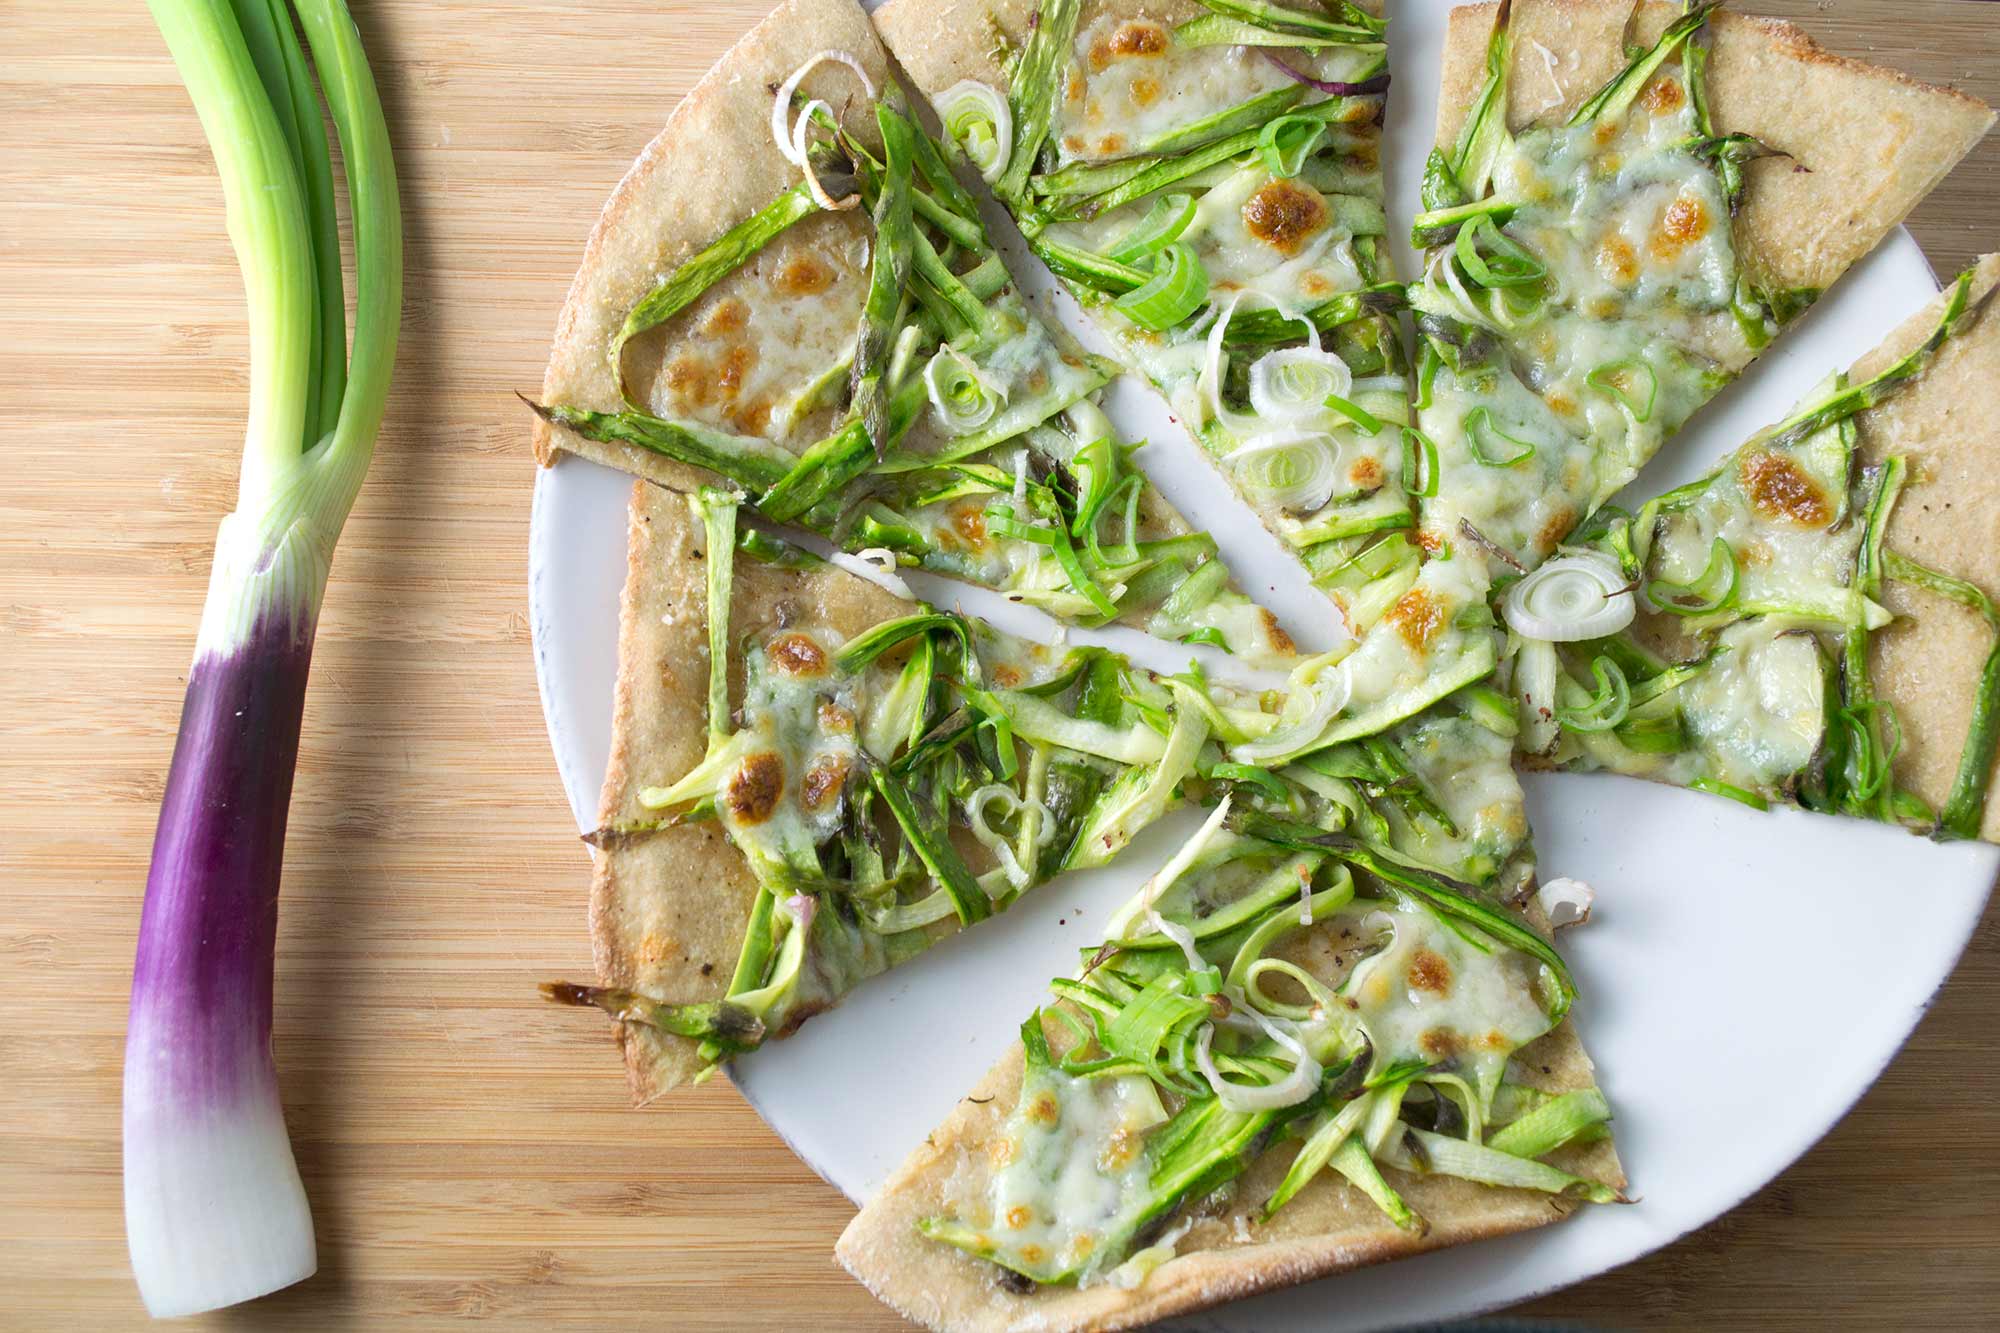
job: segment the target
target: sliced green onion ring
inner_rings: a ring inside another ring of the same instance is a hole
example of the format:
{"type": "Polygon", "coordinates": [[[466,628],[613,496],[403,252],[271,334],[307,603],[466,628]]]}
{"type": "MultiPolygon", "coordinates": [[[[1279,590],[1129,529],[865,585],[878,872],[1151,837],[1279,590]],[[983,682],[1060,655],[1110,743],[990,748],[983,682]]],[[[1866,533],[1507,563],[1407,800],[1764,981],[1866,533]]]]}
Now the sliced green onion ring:
{"type": "Polygon", "coordinates": [[[1464,417],[1464,427],[1469,452],[1478,463],[1491,467],[1516,466],[1536,454],[1535,444],[1508,435],[1493,424],[1490,410],[1484,406],[1478,406],[1464,417]],[[1480,437],[1485,433],[1506,446],[1512,446],[1512,452],[1490,452],[1480,437]]]}
{"type": "Polygon", "coordinates": [[[1105,254],[1106,258],[1122,264],[1134,264],[1158,252],[1179,238],[1196,216],[1195,200],[1191,194],[1176,192],[1158,197],[1144,217],[1116,241],[1105,254]]]}
{"type": "Polygon", "coordinates": [[[931,402],[943,427],[953,436],[969,434],[985,425],[996,413],[1007,396],[1004,388],[998,387],[957,349],[946,345],[931,359],[924,370],[923,378],[931,402]]]}
{"type": "Polygon", "coordinates": [[[1702,572],[1691,583],[1679,584],[1664,580],[1655,580],[1646,584],[1644,590],[1647,601],[1656,609],[1685,617],[1705,615],[1727,609],[1736,600],[1739,578],[1739,566],[1736,555],[1724,538],[1718,536],[1713,541],[1708,560],[1702,572]]]}
{"type": "Polygon", "coordinates": [[[1324,414],[1332,397],[1344,399],[1352,390],[1353,376],[1347,364],[1336,354],[1302,347],[1267,352],[1251,365],[1249,380],[1250,404],[1259,417],[1274,421],[1292,421],[1324,414]]]}
{"type": "Polygon", "coordinates": [[[1340,480],[1338,448],[1331,436],[1322,432],[1280,431],[1257,436],[1226,457],[1248,497],[1296,513],[1312,513],[1327,504],[1340,480]]]}
{"type": "Polygon", "coordinates": [[[991,185],[1004,175],[1010,162],[1013,142],[1013,125],[1011,109],[1005,97],[988,84],[968,79],[954,84],[937,99],[935,105],[944,129],[964,150],[984,181],[991,185]]]}
{"type": "Polygon", "coordinates": [[[1495,290],[1530,285],[1547,275],[1547,267],[1527,249],[1500,231],[1489,215],[1482,215],[1460,229],[1455,242],[1455,255],[1466,276],[1482,287],[1495,290]],[[1483,242],[1491,253],[1482,253],[1479,247],[1483,242]]]}
{"type": "Polygon", "coordinates": [[[1656,403],[1659,385],[1657,373],[1646,361],[1635,357],[1609,362],[1594,369],[1586,377],[1587,384],[1612,396],[1630,413],[1634,421],[1644,423],[1649,421],[1656,403]]]}
{"type": "Polygon", "coordinates": [[[1284,722],[1264,736],[1238,744],[1230,749],[1231,757],[1241,762],[1256,764],[1288,756],[1318,740],[1328,724],[1347,703],[1351,695],[1351,680],[1348,672],[1339,665],[1324,672],[1303,690],[1308,701],[1293,723],[1284,722]]]}
{"type": "Polygon", "coordinates": [[[1193,314],[1207,298],[1209,282],[1205,267],[1189,245],[1177,242],[1168,246],[1155,260],[1151,277],[1143,284],[1115,300],[1112,307],[1141,328],[1157,332],[1176,326],[1193,314]]]}
{"type": "Polygon", "coordinates": [[[1566,729],[1582,733],[1599,733],[1612,730],[1624,721],[1630,709],[1630,687],[1622,670],[1610,657],[1600,655],[1592,662],[1592,672],[1597,687],[1587,704],[1574,709],[1561,707],[1556,710],[1559,723],[1566,729]]]}
{"type": "Polygon", "coordinates": [[[1601,638],[1624,629],[1636,616],[1636,604],[1618,562],[1596,551],[1585,551],[1564,556],[1541,565],[1509,590],[1501,608],[1509,626],[1526,639],[1556,643],[1577,642],[1601,638]]]}
{"type": "Polygon", "coordinates": [[[1266,123],[1258,137],[1258,150],[1266,169],[1273,177],[1288,178],[1297,176],[1320,144],[1326,132],[1326,124],[1323,118],[1303,115],[1281,115],[1266,123]]]}

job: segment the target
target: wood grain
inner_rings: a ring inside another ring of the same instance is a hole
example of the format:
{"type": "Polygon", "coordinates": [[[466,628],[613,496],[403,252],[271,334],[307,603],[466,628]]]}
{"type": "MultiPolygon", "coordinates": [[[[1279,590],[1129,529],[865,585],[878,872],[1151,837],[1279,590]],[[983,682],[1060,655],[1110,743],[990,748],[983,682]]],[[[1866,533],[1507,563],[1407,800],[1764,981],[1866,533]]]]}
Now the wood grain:
{"type": "MultiPolygon", "coordinates": [[[[213,1322],[253,1327],[441,1326],[471,1317],[516,1327],[623,1322],[631,1314],[674,1327],[891,1327],[893,1320],[830,1263],[849,1205],[798,1163],[723,1083],[634,1114],[609,1040],[535,998],[536,980],[586,971],[585,870],[542,732],[524,608],[530,465],[515,389],[537,385],[551,324],[598,203],[671,106],[761,8],[752,0],[677,6],[635,0],[355,3],[396,131],[408,210],[408,306],[394,394],[375,469],[339,552],[315,665],[284,891],[277,1045],[286,1109],[320,1226],[321,1274],[301,1287],[213,1322]]],[[[242,300],[207,150],[160,40],[137,5],[82,0],[70,5],[0,4],[0,406],[11,476],[0,498],[0,1272],[0,1326],[114,1328],[142,1319],[126,1265],[119,1190],[118,1095],[126,990],[147,857],[216,522],[231,502],[246,364],[242,300]]],[[[1854,1114],[1798,1166],[1720,1222],[1658,1255],[1531,1307],[1627,1327],[1949,1327],[1986,1323],[2000,1300],[2000,1069],[1990,1016],[2000,1011],[2000,917],[1991,915],[1911,1046],[1854,1114]]],[[[2000,100],[2000,10],[1957,0],[1756,5],[1800,20],[1829,44],[2000,100]]],[[[1917,214],[1916,231],[1941,273],[2000,241],[2000,140],[1983,147],[1917,214]]]]}

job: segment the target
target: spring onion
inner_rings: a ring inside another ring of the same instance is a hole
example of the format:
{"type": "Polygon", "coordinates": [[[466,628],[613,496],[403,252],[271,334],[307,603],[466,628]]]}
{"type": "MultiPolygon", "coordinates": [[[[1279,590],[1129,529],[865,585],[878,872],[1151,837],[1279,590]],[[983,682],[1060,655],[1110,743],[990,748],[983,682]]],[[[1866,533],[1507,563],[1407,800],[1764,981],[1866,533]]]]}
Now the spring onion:
{"type": "Polygon", "coordinates": [[[955,348],[946,346],[930,359],[922,375],[930,401],[942,427],[953,437],[968,434],[986,425],[1006,400],[1006,389],[995,382],[955,348]]]}
{"type": "Polygon", "coordinates": [[[1537,452],[1534,444],[1507,434],[1493,423],[1490,409],[1480,405],[1466,414],[1463,425],[1468,451],[1477,462],[1488,467],[1511,467],[1526,461],[1537,452]]]}
{"type": "Polygon", "coordinates": [[[1586,377],[1586,384],[1603,391],[1618,401],[1637,423],[1645,423],[1650,420],[1657,400],[1659,384],[1657,372],[1643,359],[1631,358],[1605,364],[1593,369],[1586,377]]]}
{"type": "Polygon", "coordinates": [[[215,157],[251,314],[251,387],[237,509],[222,522],[147,882],[128,1023],[124,1091],[124,1180],[128,1243],[141,1294],[151,1314],[171,1317],[227,1306],[302,1280],[317,1267],[312,1221],[284,1127],[270,1045],[277,904],[286,823],[315,627],[335,543],[364,478],[383,413],[400,321],[402,248],[396,177],[380,101],[353,23],[340,0],[297,0],[296,9],[337,131],[351,195],[358,303],[352,354],[344,360],[344,305],[327,147],[305,55],[284,7],[208,0],[152,0],[151,9],[186,83],[215,157]]]}
{"type": "Polygon", "coordinates": [[[1111,307],[1143,329],[1157,332],[1172,328],[1193,314],[1207,298],[1209,279],[1203,263],[1188,245],[1177,242],[1167,246],[1155,259],[1150,277],[1139,287],[1115,299],[1111,307]]]}
{"type": "Polygon", "coordinates": [[[1556,558],[1539,567],[1508,590],[1501,608],[1508,625],[1525,638],[1556,643],[1576,642],[1601,638],[1626,628],[1636,616],[1636,605],[1621,568],[1614,559],[1591,550],[1556,558]]]}
{"type": "Polygon", "coordinates": [[[1313,513],[1327,504],[1339,482],[1339,455],[1331,436],[1319,432],[1283,431],[1255,437],[1227,457],[1247,498],[1295,513],[1313,513]]]}
{"type": "Polygon", "coordinates": [[[1575,707],[1558,707],[1556,714],[1562,728],[1581,733],[1598,733],[1612,730],[1624,722],[1630,707],[1630,688],[1624,673],[1611,657],[1599,655],[1591,664],[1596,690],[1586,702],[1575,707]]]}
{"type": "Polygon", "coordinates": [[[832,116],[832,107],[822,99],[808,99],[789,122],[794,94],[806,76],[821,64],[832,62],[846,66],[859,79],[869,100],[873,101],[876,94],[873,82],[858,58],[849,52],[829,49],[815,53],[793,71],[778,87],[774,96],[770,126],[776,146],[786,160],[804,172],[805,182],[815,201],[825,211],[843,211],[859,206],[862,197],[857,191],[837,200],[828,196],[811,163],[806,141],[817,115],[832,116]]]}
{"type": "Polygon", "coordinates": [[[1333,398],[1345,399],[1353,390],[1353,376],[1345,361],[1333,353],[1304,348],[1270,351],[1251,365],[1249,391],[1252,408],[1261,417],[1278,423],[1322,415],[1333,398]]]}
{"type": "Polygon", "coordinates": [[[1728,609],[1736,600],[1740,569],[1738,559],[1726,540],[1719,536],[1713,540],[1708,560],[1700,574],[1691,582],[1683,584],[1657,579],[1646,584],[1644,590],[1648,602],[1656,609],[1685,617],[1701,616],[1728,609]]]}
{"type": "Polygon", "coordinates": [[[1286,703],[1286,715],[1277,728],[1263,736],[1234,746],[1230,752],[1235,759],[1248,763],[1263,763],[1288,757],[1310,746],[1318,740],[1328,725],[1347,703],[1351,694],[1350,674],[1337,665],[1321,672],[1312,682],[1295,690],[1286,703]]]}
{"type": "Polygon", "coordinates": [[[936,100],[936,109],[945,130],[964,150],[983,180],[990,184],[997,182],[1007,171],[1013,146],[1013,116],[1007,101],[991,85],[968,79],[954,84],[936,100]]]}
{"type": "Polygon", "coordinates": [[[1297,176],[1313,153],[1318,149],[1325,135],[1326,127],[1325,121],[1313,116],[1281,115],[1267,122],[1259,133],[1258,150],[1264,167],[1273,177],[1288,178],[1297,176]]]}
{"type": "Polygon", "coordinates": [[[1106,252],[1104,257],[1118,264],[1134,264],[1160,251],[1180,237],[1196,217],[1197,209],[1193,196],[1185,193],[1168,193],[1158,197],[1142,219],[1119,238],[1106,252]]]}

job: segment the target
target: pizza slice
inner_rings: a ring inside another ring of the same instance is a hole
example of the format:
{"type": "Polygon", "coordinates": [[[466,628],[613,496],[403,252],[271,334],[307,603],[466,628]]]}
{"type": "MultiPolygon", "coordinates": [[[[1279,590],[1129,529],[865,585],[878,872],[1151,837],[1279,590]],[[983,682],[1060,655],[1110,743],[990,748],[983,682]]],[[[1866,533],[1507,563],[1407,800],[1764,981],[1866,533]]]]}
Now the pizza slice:
{"type": "Polygon", "coordinates": [[[795,1027],[869,977],[1002,910],[1054,874],[1103,863],[1174,803],[1183,781],[1232,769],[1208,743],[1212,728],[1242,738],[1272,727],[1254,700],[1199,679],[1157,679],[1102,648],[1049,649],[895,594],[738,521],[737,497],[713,488],[685,496],[642,482],[634,486],[613,743],[596,846],[592,918],[601,986],[551,985],[550,998],[603,1008],[618,1018],[635,1092],[643,1101],[795,1027]]]}
{"type": "Polygon", "coordinates": [[[835,1253],[876,1295],[915,1321],[937,1330],[1123,1328],[1388,1258],[1545,1225],[1585,1202],[1619,1200],[1624,1178],[1606,1131],[1611,1112],[1566,1016],[1576,988],[1536,915],[1516,911],[1343,831],[1337,803],[1319,807],[1332,832],[1245,783],[1225,793],[1203,829],[1108,923],[1106,939],[1022,1027],[1020,1044],[968,1095],[845,1230],[835,1253]]]}
{"type": "Polygon", "coordinates": [[[1122,622],[1174,640],[1212,643],[1259,665],[1286,666],[1296,654],[1277,622],[1233,586],[1209,534],[1192,531],[1136,464],[1092,399],[1114,370],[1071,346],[1028,310],[950,163],[957,150],[934,141],[913,118],[866,16],[851,0],[789,0],[733,48],[680,106],[608,202],[565,306],[537,413],[538,458],[573,452],[685,491],[716,482],[742,491],[760,516],[805,527],[884,567],[917,567],[996,590],[1076,625],[1122,622]]]}
{"type": "Polygon", "coordinates": [[[1503,591],[1513,682],[1522,699],[1522,751],[1543,764],[1626,773],[1726,795],[1761,808],[1774,801],[1897,822],[1943,837],[2000,837],[2000,816],[1986,811],[2000,729],[2000,616],[1983,588],[2000,587],[2000,509],[1991,475],[2000,452],[2000,320],[1991,312],[2000,256],[1989,256],[1844,375],[1833,376],[1782,421],[1756,434],[1707,476],[1649,500],[1634,511],[1601,509],[1557,557],[1503,591]]]}
{"type": "Polygon", "coordinates": [[[1413,578],[1418,555],[1406,539],[1413,522],[1406,486],[1419,462],[1410,436],[1406,364],[1393,313],[1400,301],[1386,246],[1379,139],[1388,71],[1383,19],[1351,2],[1289,7],[1257,0],[891,0],[874,14],[885,41],[1021,228],[1029,244],[1106,333],[1120,361],[1151,380],[1244,501],[1296,552],[1357,632],[1375,620],[1413,578]]]}
{"type": "Polygon", "coordinates": [[[1992,111],[1972,98],[1824,52],[1788,24],[1650,0],[1523,0],[1454,10],[1447,40],[1439,130],[1412,236],[1426,250],[1422,276],[1408,288],[1420,338],[1417,378],[1418,424],[1436,461],[1435,492],[1420,505],[1425,546],[1455,543],[1497,571],[1532,568],[1636,474],[1662,443],[1907,213],[1992,125],[1992,111]]]}

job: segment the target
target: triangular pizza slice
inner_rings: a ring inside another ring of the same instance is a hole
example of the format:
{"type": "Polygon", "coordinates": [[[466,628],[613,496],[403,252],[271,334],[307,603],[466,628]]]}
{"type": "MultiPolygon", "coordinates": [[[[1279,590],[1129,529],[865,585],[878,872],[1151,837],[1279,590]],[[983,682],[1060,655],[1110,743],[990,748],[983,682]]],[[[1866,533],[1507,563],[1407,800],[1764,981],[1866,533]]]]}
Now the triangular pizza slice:
{"type": "Polygon", "coordinates": [[[1422,275],[1408,289],[1418,331],[1417,417],[1437,470],[1420,512],[1425,547],[1458,546],[1499,572],[1532,568],[1633,477],[1664,441],[1905,215],[1992,125],[1993,112],[1972,98],[1824,52],[1791,25],[1651,0],[1518,0],[1454,10],[1446,43],[1438,148],[1431,156],[1413,239],[1426,251],[1422,275]]]}
{"type": "Polygon", "coordinates": [[[1401,298],[1387,253],[1380,148],[1388,62],[1382,17],[1347,0],[1315,6],[1235,0],[891,0],[874,14],[886,42],[1046,263],[1108,336],[1120,361],[1147,377],[1239,495],[1298,556],[1358,633],[1408,586],[1416,564],[1408,490],[1422,462],[1410,435],[1405,358],[1393,313],[1401,298]]]}
{"type": "Polygon", "coordinates": [[[1611,1110],[1565,1015],[1576,990],[1537,913],[1517,911],[1349,832],[1339,803],[1284,801],[1245,783],[1225,792],[1203,829],[1107,925],[1107,936],[1023,1026],[1021,1042],[919,1147],[841,1236],[837,1257],[881,1298],[917,1322],[938,1330],[1123,1328],[1380,1260],[1543,1225],[1587,1201],[1617,1201],[1624,1178],[1606,1132],[1611,1110]]]}
{"type": "Polygon", "coordinates": [[[1180,784],[1217,763],[1210,730],[1268,729],[1255,701],[1199,681],[1158,679],[1102,648],[1049,649],[903,597],[739,522],[736,497],[710,488],[688,497],[641,481],[634,490],[611,761],[603,792],[591,912],[601,986],[551,985],[550,998],[601,1007],[619,1018],[635,1095],[643,1101],[795,1027],[866,979],[1001,911],[1053,874],[1103,863],[1179,799],[1180,784]]]}
{"type": "Polygon", "coordinates": [[[683,490],[724,483],[744,493],[761,516],[806,527],[883,566],[913,566],[990,588],[1079,626],[1122,622],[1174,640],[1213,643],[1261,666],[1286,665],[1296,654],[1278,623],[1232,585],[1209,534],[1193,531],[1142,472],[1093,400],[1114,369],[1071,346],[1030,311],[990,242],[974,200],[952,172],[956,151],[933,140],[913,118],[867,17],[851,0],[789,0],[735,46],[686,98],[613,195],[594,233],[562,316],[538,409],[537,454],[545,463],[571,451],[683,490]]]}
{"type": "Polygon", "coordinates": [[[1942,837],[1996,837],[2000,820],[1986,811],[2000,729],[2000,617],[1985,590],[2000,587],[2000,507],[1992,477],[2000,455],[2000,320],[1990,310],[2000,259],[1990,255],[1845,374],[1831,377],[1783,420],[1756,434],[1706,476],[1635,507],[1600,511],[1556,558],[1503,591],[1503,615],[1513,630],[1512,679],[1527,719],[1520,746],[1537,763],[1626,773],[1729,796],[1760,807],[1775,801],[1902,823],[1942,837]]]}

